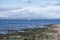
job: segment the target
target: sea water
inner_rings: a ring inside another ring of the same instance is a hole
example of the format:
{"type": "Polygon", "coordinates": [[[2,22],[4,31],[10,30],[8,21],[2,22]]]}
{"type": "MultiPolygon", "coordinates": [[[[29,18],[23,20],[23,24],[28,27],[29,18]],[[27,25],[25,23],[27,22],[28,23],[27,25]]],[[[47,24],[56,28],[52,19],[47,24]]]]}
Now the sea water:
{"type": "Polygon", "coordinates": [[[19,28],[28,26],[29,25],[33,25],[40,24],[38,25],[43,24],[60,24],[60,20],[0,20],[0,30],[2,27],[2,29],[6,27],[7,28],[12,28],[10,29],[17,27],[15,28],[19,27],[19,28]]]}
{"type": "MultiPolygon", "coordinates": [[[[19,30],[25,28],[41,28],[46,27],[40,24],[60,24],[60,20],[0,20],[0,31],[3,30],[19,30]]],[[[3,33],[4,33],[4,32],[3,31],[3,33]]]]}

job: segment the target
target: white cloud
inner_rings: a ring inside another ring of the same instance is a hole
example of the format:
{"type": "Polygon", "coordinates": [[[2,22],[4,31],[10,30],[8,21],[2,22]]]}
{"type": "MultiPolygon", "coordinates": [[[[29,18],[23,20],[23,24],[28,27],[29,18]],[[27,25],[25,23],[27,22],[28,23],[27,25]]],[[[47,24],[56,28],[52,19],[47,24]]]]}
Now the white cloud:
{"type": "Polygon", "coordinates": [[[51,6],[60,6],[60,2],[54,1],[44,1],[44,3],[43,1],[44,5],[51,6]]]}
{"type": "MultiPolygon", "coordinates": [[[[5,13],[5,16],[10,18],[10,17],[16,18],[19,17],[19,18],[28,18],[28,17],[31,18],[32,17],[33,18],[33,15],[35,19],[36,17],[39,18],[39,17],[42,17],[41,20],[42,18],[45,18],[45,19],[57,19],[57,18],[60,18],[60,14],[57,13],[58,11],[60,11],[60,7],[59,6],[47,6],[47,7],[25,7],[25,8],[21,8],[21,9],[10,10],[9,11],[5,13]],[[39,14],[40,16],[38,16],[39,14]]],[[[3,14],[4,14],[4,13],[3,14]]]]}
{"type": "MultiPolygon", "coordinates": [[[[36,6],[23,7],[21,9],[17,9],[16,7],[16,9],[12,9],[7,11],[1,11],[0,14],[1,14],[0,17],[13,18],[30,18],[35,19],[33,18],[44,19],[60,19],[60,13],[59,15],[60,11],[60,6],[56,5],[60,3],[56,2],[53,1],[52,3],[52,1],[50,2],[46,2],[46,4],[42,5],[45,7],[40,6],[42,7],[36,6]]],[[[30,0],[23,0],[21,1],[27,2],[30,0]]]]}
{"type": "Polygon", "coordinates": [[[0,14],[0,17],[5,17],[5,15],[4,14],[0,14]]]}
{"type": "Polygon", "coordinates": [[[30,0],[20,0],[24,3],[30,3],[32,1],[30,0]]]}
{"type": "Polygon", "coordinates": [[[33,13],[31,12],[38,13],[42,13],[49,12],[53,12],[60,11],[60,6],[50,6],[44,7],[40,7],[36,6],[38,7],[27,7],[19,9],[11,10],[9,10],[9,12],[16,13],[22,13],[26,12],[33,13]]]}

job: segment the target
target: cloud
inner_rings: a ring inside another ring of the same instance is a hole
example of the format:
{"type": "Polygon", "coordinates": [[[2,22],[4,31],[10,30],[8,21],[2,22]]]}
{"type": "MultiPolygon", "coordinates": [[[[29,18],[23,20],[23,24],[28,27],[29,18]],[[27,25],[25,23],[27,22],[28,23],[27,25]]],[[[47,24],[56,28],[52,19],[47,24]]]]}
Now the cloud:
{"type": "MultiPolygon", "coordinates": [[[[44,4],[42,4],[42,6],[36,6],[34,5],[34,6],[25,6],[20,8],[0,8],[0,17],[8,18],[8,19],[27,19],[30,18],[30,19],[60,19],[60,6],[59,5],[60,5],[60,3],[55,1],[50,1],[50,2],[44,2],[44,4]],[[44,7],[43,7],[44,6],[44,7]]],[[[22,0],[22,2],[27,2],[31,0],[22,0]]]]}
{"type": "Polygon", "coordinates": [[[0,18],[5,18],[5,15],[4,14],[0,14],[0,18]]]}
{"type": "Polygon", "coordinates": [[[42,2],[46,5],[53,6],[60,6],[60,2],[54,1],[48,1],[50,2],[47,1],[42,2]]]}
{"type": "Polygon", "coordinates": [[[29,0],[22,0],[23,3],[31,3],[33,1],[29,0]]]}
{"type": "MultiPolygon", "coordinates": [[[[16,9],[13,9],[8,11],[2,12],[2,16],[1,17],[11,18],[12,17],[12,18],[20,18],[20,19],[23,19],[23,18],[31,18],[31,19],[59,19],[60,18],[60,14],[59,14],[60,12],[58,13],[58,11],[60,11],[60,6],[47,6],[47,7],[24,7],[24,8],[18,9],[16,8],[16,9]],[[4,13],[5,13],[5,14],[4,13]],[[4,14],[4,15],[3,15],[4,14]]],[[[1,14],[1,13],[0,13],[1,14]]]]}
{"type": "Polygon", "coordinates": [[[40,13],[51,12],[56,12],[60,11],[60,6],[50,6],[44,7],[40,7],[36,6],[38,7],[26,7],[19,9],[14,9],[16,10],[12,9],[14,10],[9,10],[9,12],[16,13],[22,13],[20,14],[25,13],[29,13],[27,12],[32,13],[40,13]]]}

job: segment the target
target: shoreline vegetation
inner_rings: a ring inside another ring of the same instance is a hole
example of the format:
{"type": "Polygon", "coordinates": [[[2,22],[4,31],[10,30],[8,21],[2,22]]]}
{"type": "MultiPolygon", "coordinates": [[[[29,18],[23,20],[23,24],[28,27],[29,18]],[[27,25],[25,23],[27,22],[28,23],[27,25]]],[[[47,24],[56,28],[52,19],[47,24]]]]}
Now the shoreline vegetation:
{"type": "Polygon", "coordinates": [[[12,30],[8,30],[8,33],[6,34],[0,34],[0,40],[60,40],[59,35],[60,37],[60,28],[59,30],[60,24],[47,24],[42,26],[45,26],[45,28],[29,28],[23,29],[21,29],[25,31],[22,31],[18,32],[18,30],[14,30],[16,31],[12,30]],[[13,32],[10,32],[11,31],[13,32]]]}

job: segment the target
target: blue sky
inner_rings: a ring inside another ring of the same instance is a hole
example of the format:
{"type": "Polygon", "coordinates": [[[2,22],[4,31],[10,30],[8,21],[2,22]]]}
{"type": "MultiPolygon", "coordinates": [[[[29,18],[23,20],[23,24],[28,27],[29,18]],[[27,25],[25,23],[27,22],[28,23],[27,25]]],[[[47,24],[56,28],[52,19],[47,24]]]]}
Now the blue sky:
{"type": "Polygon", "coordinates": [[[0,0],[0,18],[9,19],[60,19],[60,0],[0,0]]]}

